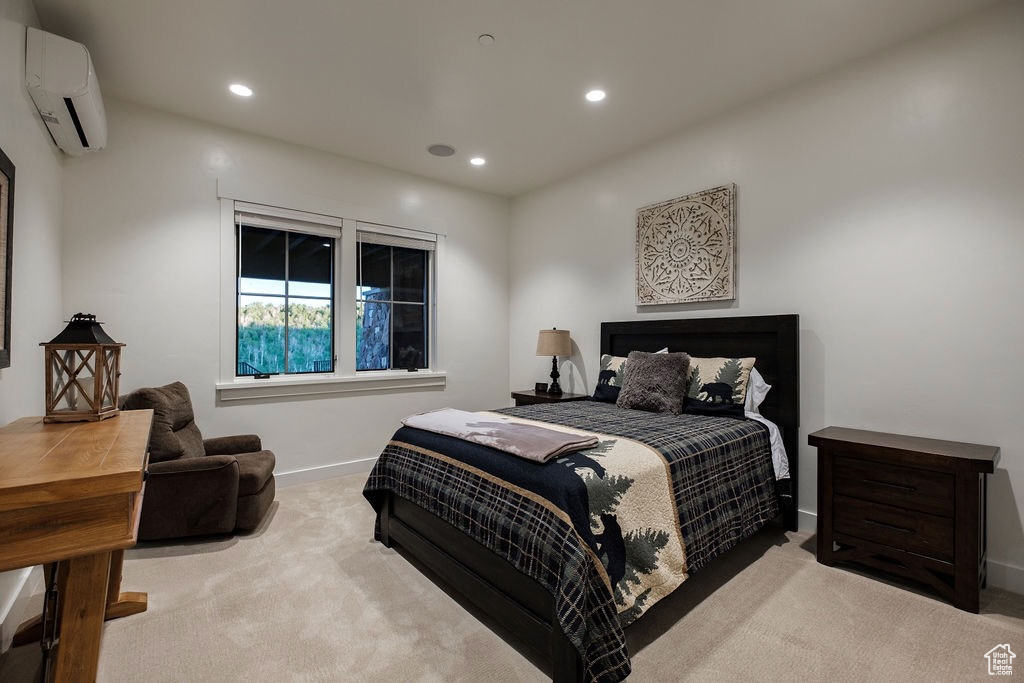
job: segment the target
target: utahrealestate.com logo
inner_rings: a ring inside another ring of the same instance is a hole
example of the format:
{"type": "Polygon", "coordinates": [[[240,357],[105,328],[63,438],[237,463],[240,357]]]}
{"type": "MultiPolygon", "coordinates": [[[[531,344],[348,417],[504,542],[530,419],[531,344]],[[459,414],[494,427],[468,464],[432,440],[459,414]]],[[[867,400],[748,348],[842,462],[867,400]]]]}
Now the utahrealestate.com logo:
{"type": "Polygon", "coordinates": [[[1009,644],[1000,644],[988,651],[984,656],[988,661],[988,675],[1012,676],[1013,670],[1012,662],[1016,656],[1010,648],[1009,644]]]}

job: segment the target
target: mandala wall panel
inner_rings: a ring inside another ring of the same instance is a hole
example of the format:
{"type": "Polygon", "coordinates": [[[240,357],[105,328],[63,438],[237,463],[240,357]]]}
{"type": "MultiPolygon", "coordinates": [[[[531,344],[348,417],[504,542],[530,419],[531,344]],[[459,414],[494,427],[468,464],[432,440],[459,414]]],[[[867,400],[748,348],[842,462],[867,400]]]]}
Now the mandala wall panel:
{"type": "Polygon", "coordinates": [[[636,255],[636,301],[638,305],[697,302],[735,299],[735,184],[729,184],[641,208],[637,212],[636,255]]]}

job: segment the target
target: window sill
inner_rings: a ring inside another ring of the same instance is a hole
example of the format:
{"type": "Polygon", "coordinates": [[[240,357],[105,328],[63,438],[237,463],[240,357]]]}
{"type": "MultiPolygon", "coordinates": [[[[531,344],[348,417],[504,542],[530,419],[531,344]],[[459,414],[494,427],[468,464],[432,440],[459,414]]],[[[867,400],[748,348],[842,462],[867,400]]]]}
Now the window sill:
{"type": "Polygon", "coordinates": [[[340,395],[362,393],[374,393],[428,389],[443,389],[446,385],[446,372],[422,370],[417,372],[375,371],[356,376],[312,375],[299,377],[277,376],[261,380],[242,378],[216,383],[216,390],[221,401],[239,401],[258,399],[340,395]]]}

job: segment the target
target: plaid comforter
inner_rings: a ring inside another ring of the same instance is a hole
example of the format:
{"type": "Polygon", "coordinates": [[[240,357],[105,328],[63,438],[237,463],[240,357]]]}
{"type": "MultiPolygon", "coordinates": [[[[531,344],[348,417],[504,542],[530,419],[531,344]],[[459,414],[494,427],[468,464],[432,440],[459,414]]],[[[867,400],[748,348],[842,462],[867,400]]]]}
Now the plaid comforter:
{"type": "MultiPolygon", "coordinates": [[[[485,447],[417,429],[401,428],[385,448],[365,485],[364,495],[379,510],[386,491],[405,498],[454,525],[542,584],[554,597],[557,617],[565,634],[580,653],[588,680],[603,682],[620,681],[631,672],[622,629],[638,612],[616,608],[614,588],[593,530],[587,487],[577,470],[593,461],[586,450],[542,465],[485,447]]],[[[686,572],[693,573],[755,531],[778,513],[767,429],[755,421],[688,415],[670,415],[620,409],[611,404],[583,401],[507,408],[497,412],[642,442],[665,458],[686,557],[686,572]]]]}

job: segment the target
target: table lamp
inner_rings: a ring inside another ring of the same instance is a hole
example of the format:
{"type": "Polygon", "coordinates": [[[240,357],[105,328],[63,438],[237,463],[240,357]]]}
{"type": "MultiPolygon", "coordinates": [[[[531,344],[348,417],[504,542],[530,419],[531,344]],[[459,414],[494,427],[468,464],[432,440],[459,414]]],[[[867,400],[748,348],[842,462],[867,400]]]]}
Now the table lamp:
{"type": "Polygon", "coordinates": [[[557,356],[565,357],[571,355],[571,347],[570,334],[568,330],[559,330],[554,328],[549,330],[545,329],[539,331],[536,352],[536,356],[552,356],[552,366],[551,377],[552,381],[548,390],[548,394],[559,395],[563,393],[558,381],[559,375],[557,367],[557,356]]]}

